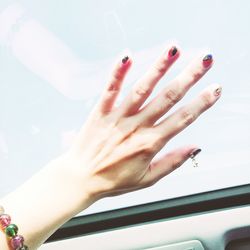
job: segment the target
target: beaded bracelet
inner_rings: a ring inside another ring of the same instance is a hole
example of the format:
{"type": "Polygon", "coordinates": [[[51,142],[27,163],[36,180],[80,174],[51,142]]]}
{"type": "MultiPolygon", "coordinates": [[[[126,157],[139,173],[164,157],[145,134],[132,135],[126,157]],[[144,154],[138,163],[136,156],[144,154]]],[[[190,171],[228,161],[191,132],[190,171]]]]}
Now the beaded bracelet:
{"type": "Polygon", "coordinates": [[[9,240],[10,246],[15,250],[28,250],[28,248],[27,246],[22,243],[24,243],[24,239],[23,236],[17,234],[18,230],[18,227],[14,224],[10,224],[11,222],[11,217],[7,214],[4,213],[4,209],[0,204],[0,229],[2,229],[5,233],[9,240]]]}

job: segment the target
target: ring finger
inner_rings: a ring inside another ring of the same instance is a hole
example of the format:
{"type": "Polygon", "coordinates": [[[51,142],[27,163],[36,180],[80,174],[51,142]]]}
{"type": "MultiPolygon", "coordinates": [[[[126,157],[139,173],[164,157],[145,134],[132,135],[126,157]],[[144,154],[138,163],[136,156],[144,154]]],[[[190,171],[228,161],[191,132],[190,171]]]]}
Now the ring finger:
{"type": "Polygon", "coordinates": [[[176,111],[171,115],[163,120],[158,124],[154,126],[158,133],[162,135],[164,145],[168,141],[173,137],[184,129],[197,119],[201,114],[212,106],[220,98],[221,94],[221,87],[216,84],[210,86],[206,89],[195,99],[192,102],[176,111]]]}
{"type": "Polygon", "coordinates": [[[199,79],[205,75],[207,71],[212,67],[213,61],[212,57],[209,53],[207,56],[202,55],[195,59],[186,67],[182,73],[178,75],[175,79],[171,81],[169,85],[140,111],[138,115],[141,117],[140,121],[145,125],[151,125],[155,123],[158,119],[172,108],[187,92],[195,83],[199,81],[199,79]]]}

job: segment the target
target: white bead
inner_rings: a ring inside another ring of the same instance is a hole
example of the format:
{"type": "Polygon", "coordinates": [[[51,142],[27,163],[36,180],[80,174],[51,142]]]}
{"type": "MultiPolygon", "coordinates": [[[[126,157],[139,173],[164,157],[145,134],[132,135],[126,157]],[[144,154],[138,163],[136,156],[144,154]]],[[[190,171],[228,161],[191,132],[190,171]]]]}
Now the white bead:
{"type": "Polygon", "coordinates": [[[4,209],[0,204],[0,215],[4,214],[4,209]]]}

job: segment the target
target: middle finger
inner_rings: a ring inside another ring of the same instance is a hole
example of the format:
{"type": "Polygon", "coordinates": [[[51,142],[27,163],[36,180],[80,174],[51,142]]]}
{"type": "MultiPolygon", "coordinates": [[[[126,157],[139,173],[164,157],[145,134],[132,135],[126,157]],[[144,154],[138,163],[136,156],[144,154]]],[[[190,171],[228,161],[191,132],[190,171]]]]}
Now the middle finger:
{"type": "Polygon", "coordinates": [[[180,54],[179,50],[176,46],[172,46],[167,49],[157,60],[150,69],[143,77],[138,80],[134,86],[131,91],[121,104],[119,109],[122,116],[127,116],[132,115],[137,112],[142,105],[150,95],[157,83],[164,75],[175,61],[176,61],[180,54]]]}

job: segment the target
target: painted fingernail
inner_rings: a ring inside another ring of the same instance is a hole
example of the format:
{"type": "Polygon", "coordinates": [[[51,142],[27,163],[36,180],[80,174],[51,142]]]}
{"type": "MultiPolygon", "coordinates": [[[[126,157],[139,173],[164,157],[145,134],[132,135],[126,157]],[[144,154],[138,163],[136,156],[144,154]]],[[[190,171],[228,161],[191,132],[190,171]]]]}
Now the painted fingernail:
{"type": "Polygon", "coordinates": [[[219,87],[215,89],[214,94],[216,96],[220,96],[222,91],[222,89],[223,88],[219,87]]]}
{"type": "Polygon", "coordinates": [[[168,57],[173,57],[177,54],[178,50],[174,45],[169,51],[168,55],[170,56],[168,57]]]}
{"type": "Polygon", "coordinates": [[[203,59],[203,66],[207,68],[208,67],[210,66],[213,60],[213,58],[211,54],[206,55],[203,59]]]}
{"type": "Polygon", "coordinates": [[[189,155],[190,158],[193,158],[201,152],[201,150],[199,147],[198,149],[194,149],[189,155]]]}
{"type": "Polygon", "coordinates": [[[122,63],[125,64],[126,64],[126,62],[130,59],[128,58],[130,57],[126,56],[122,59],[122,63]]]}

